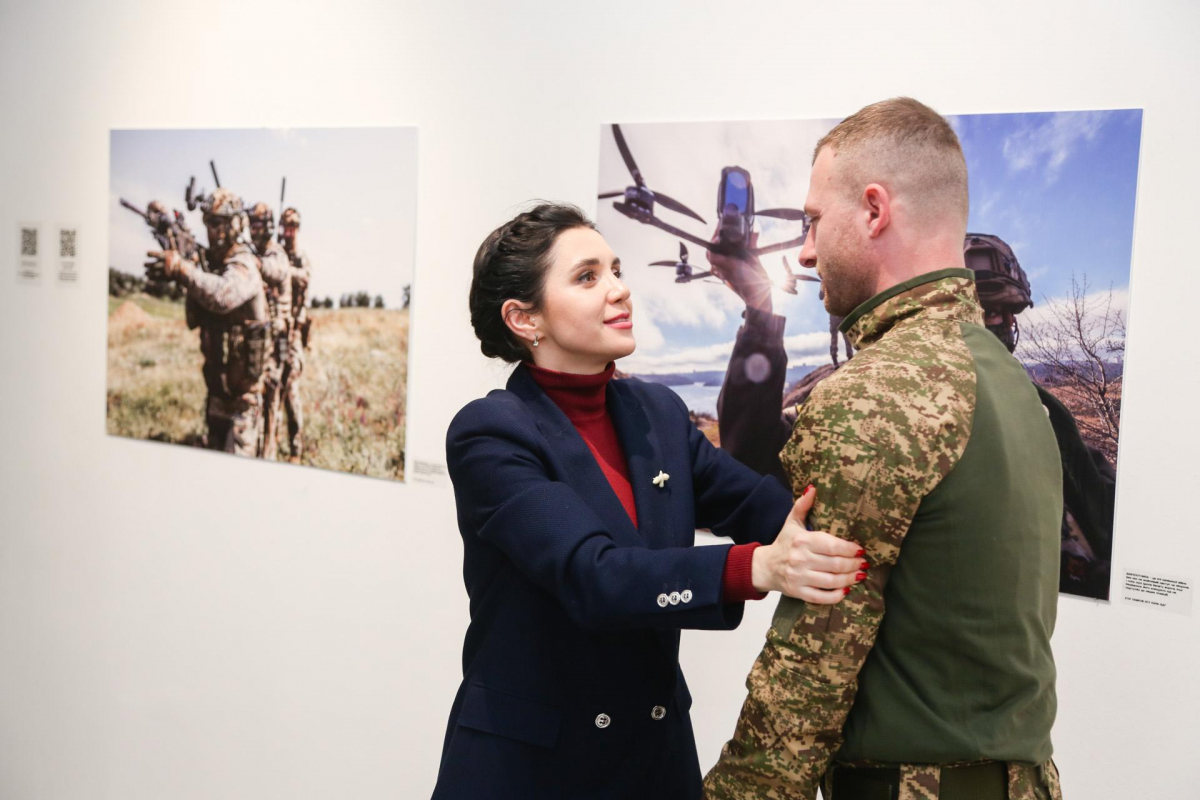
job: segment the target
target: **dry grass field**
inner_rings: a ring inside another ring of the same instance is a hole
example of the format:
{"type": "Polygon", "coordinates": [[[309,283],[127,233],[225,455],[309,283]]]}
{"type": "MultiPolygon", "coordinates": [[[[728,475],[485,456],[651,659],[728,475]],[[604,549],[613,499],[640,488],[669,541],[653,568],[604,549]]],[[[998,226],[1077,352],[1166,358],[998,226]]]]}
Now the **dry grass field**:
{"type": "MultiPolygon", "coordinates": [[[[309,310],[314,323],[299,387],[305,418],[305,452],[301,463],[316,467],[403,481],[407,373],[408,311],[363,308],[309,310]]],[[[140,294],[125,298],[109,298],[107,428],[109,434],[200,447],[205,431],[203,409],[205,398],[197,333],[186,329],[182,303],[168,302],[140,294]]],[[[286,458],[286,430],[281,423],[279,458],[286,458]]]]}

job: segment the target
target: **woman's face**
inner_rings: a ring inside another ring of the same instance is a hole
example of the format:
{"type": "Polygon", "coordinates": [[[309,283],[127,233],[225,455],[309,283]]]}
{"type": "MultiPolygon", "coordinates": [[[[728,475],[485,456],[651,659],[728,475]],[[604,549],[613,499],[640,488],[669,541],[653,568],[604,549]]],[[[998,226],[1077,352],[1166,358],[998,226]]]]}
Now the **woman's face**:
{"type": "Polygon", "coordinates": [[[588,228],[575,228],[563,232],[557,237],[545,278],[542,310],[534,316],[539,336],[539,345],[532,349],[533,359],[538,366],[559,371],[592,374],[602,371],[609,362],[631,354],[635,348],[630,290],[622,281],[620,263],[600,234],[588,228]]]}

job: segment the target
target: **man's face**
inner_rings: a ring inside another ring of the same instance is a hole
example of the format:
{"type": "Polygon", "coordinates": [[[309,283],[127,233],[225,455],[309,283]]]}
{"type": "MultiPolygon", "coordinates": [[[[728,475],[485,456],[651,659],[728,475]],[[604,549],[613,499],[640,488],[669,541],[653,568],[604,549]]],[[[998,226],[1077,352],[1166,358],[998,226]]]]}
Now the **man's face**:
{"type": "Polygon", "coordinates": [[[209,249],[218,252],[223,252],[233,245],[234,241],[233,223],[231,218],[211,214],[207,214],[203,220],[208,234],[209,249]]]}
{"type": "Polygon", "coordinates": [[[254,243],[259,250],[263,249],[269,240],[271,235],[271,227],[269,218],[265,217],[261,217],[251,216],[249,220],[250,226],[250,234],[254,243]]]}
{"type": "Polygon", "coordinates": [[[802,265],[815,270],[823,284],[825,309],[832,315],[844,317],[875,294],[875,271],[866,254],[865,230],[858,230],[858,204],[842,183],[841,167],[831,147],[823,147],[814,163],[810,178],[810,185],[804,209],[810,218],[811,224],[799,257],[802,265]]]}
{"type": "Polygon", "coordinates": [[[299,224],[292,222],[284,222],[281,227],[281,233],[282,237],[285,241],[290,243],[295,241],[299,228],[299,224]]]}
{"type": "Polygon", "coordinates": [[[1015,315],[1008,309],[992,306],[983,306],[985,327],[1000,339],[1009,351],[1013,352],[1017,343],[1017,335],[1015,315]]]}

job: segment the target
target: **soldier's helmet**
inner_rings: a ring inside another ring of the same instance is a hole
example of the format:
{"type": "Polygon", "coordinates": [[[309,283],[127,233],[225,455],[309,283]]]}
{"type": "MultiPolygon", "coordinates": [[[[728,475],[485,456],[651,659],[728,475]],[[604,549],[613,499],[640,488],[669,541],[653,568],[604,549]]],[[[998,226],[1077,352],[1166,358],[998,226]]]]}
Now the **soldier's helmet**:
{"type": "Polygon", "coordinates": [[[159,200],[152,200],[147,207],[147,215],[164,215],[167,213],[164,205],[159,200]]]}
{"type": "Polygon", "coordinates": [[[242,199],[226,188],[218,188],[203,202],[204,220],[205,224],[210,230],[210,247],[222,249],[231,245],[236,241],[241,241],[247,226],[246,213],[242,199]],[[224,231],[214,240],[213,229],[224,231]]]}
{"type": "Polygon", "coordinates": [[[273,210],[266,202],[258,202],[249,210],[249,216],[251,220],[266,220],[272,223],[274,222],[274,215],[273,210]]]}
{"type": "Polygon", "coordinates": [[[273,210],[266,202],[257,202],[250,210],[248,216],[252,235],[264,238],[269,238],[274,234],[275,223],[273,210]]]}
{"type": "Polygon", "coordinates": [[[280,226],[287,226],[292,225],[299,227],[301,223],[301,219],[300,212],[293,207],[288,207],[282,214],[280,220],[280,226]]]}
{"type": "Polygon", "coordinates": [[[999,237],[989,234],[967,233],[964,242],[964,253],[966,266],[975,272],[976,288],[982,305],[987,309],[1005,310],[1015,315],[1034,305],[1030,283],[1010,246],[999,237]]]}
{"type": "Polygon", "coordinates": [[[209,196],[203,212],[208,215],[231,218],[239,217],[245,213],[245,209],[242,199],[226,188],[218,188],[209,196]]]}

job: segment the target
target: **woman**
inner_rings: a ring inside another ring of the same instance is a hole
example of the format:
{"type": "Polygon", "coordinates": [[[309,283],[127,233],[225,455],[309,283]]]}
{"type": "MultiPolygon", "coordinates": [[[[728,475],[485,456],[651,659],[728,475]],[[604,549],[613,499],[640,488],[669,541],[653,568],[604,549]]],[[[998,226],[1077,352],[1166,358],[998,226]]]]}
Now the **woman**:
{"type": "Polygon", "coordinates": [[[764,478],[712,446],[689,420],[687,409],[670,388],[634,380],[612,380],[615,360],[634,352],[633,307],[615,256],[581,211],[571,206],[540,205],[491,233],[477,252],[470,298],[472,321],[484,355],[518,363],[505,389],[469,404],[453,420],[447,437],[448,467],[454,484],[472,618],[464,646],[464,678],[452,707],[434,798],[697,798],[701,779],[689,714],[690,696],[678,664],[679,629],[734,629],[741,619],[744,601],[778,589],[813,602],[837,602],[864,564],[857,546],[825,534],[805,532],[802,522],[815,492],[810,488],[793,509],[792,494],[773,478],[764,478]],[[734,539],[734,546],[692,547],[697,527],[734,539]]]}

